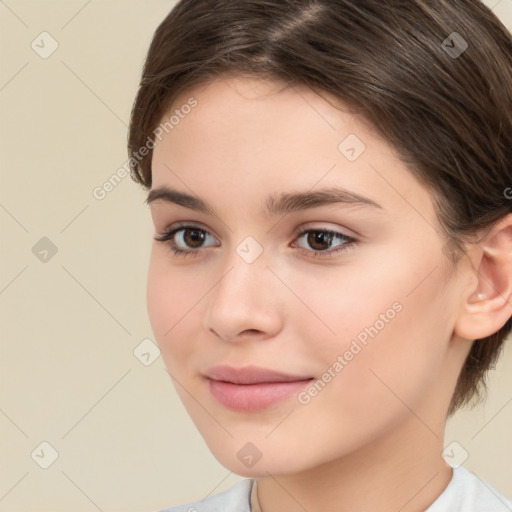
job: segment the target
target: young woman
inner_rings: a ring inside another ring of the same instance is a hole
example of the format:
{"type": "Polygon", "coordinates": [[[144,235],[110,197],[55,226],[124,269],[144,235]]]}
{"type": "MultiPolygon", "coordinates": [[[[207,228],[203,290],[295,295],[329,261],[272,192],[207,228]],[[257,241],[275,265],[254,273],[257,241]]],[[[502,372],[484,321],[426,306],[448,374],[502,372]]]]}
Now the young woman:
{"type": "Polygon", "coordinates": [[[155,336],[182,401],[215,457],[227,468],[246,478],[224,493],[168,510],[241,512],[314,511],[361,512],[501,512],[512,510],[511,501],[461,466],[449,464],[461,445],[444,450],[443,435],[447,417],[481,393],[486,371],[495,363],[512,323],[512,38],[493,13],[478,0],[181,0],[158,27],[149,50],[132,115],[129,137],[132,177],[146,188],[156,234],[148,274],[148,310],[155,336]]]}

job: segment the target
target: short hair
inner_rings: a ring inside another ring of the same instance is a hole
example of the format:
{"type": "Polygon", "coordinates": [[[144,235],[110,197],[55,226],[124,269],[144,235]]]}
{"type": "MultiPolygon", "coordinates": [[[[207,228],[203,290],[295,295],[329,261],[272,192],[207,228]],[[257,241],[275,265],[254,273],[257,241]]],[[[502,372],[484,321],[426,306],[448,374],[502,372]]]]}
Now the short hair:
{"type": "MultiPolygon", "coordinates": [[[[450,259],[455,263],[463,250],[463,244],[481,230],[489,228],[512,210],[510,196],[505,191],[512,185],[512,35],[491,10],[478,0],[180,0],[157,28],[149,48],[139,89],[132,109],[128,138],[131,177],[145,188],[151,188],[152,134],[179,94],[222,75],[243,76],[287,82],[290,86],[304,85],[314,90],[331,94],[376,128],[379,134],[394,148],[416,178],[431,191],[450,259]],[[143,159],[136,152],[145,145],[151,148],[143,159]]],[[[469,354],[461,370],[448,413],[484,395],[486,371],[495,364],[512,326],[510,317],[505,325],[491,336],[473,341],[469,354]]]]}

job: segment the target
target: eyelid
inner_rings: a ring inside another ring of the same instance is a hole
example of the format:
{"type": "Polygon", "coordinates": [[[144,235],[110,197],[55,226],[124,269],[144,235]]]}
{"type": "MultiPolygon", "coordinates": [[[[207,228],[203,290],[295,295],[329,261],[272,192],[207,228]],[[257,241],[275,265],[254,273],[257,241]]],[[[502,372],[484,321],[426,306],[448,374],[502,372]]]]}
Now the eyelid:
{"type": "Polygon", "coordinates": [[[218,238],[214,233],[212,229],[208,228],[200,223],[193,221],[180,221],[170,224],[162,229],[162,233],[167,233],[181,229],[188,228],[196,229],[204,231],[213,236],[218,238]]]}
{"type": "Polygon", "coordinates": [[[302,224],[295,229],[293,236],[297,236],[304,233],[306,231],[330,231],[335,232],[348,238],[358,239],[362,237],[359,234],[349,229],[344,227],[334,226],[330,226],[326,223],[319,222],[320,225],[312,225],[309,223],[302,224]]]}

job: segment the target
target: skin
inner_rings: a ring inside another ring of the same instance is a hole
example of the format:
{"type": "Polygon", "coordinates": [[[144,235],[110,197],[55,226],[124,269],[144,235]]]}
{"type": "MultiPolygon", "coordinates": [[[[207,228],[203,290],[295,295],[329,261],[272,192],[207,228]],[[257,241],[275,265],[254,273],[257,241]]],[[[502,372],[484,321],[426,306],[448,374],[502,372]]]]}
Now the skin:
{"type": "Polygon", "coordinates": [[[204,199],[215,209],[216,215],[201,213],[160,200],[149,203],[156,236],[180,222],[190,222],[208,233],[202,245],[191,247],[191,238],[174,237],[180,248],[198,251],[190,257],[173,255],[167,242],[153,241],[148,277],[147,299],[150,321],[166,365],[186,409],[214,455],[227,469],[244,476],[258,478],[258,495],[263,512],[315,510],[409,512],[425,510],[447,486],[453,473],[441,456],[448,405],[472,339],[493,333],[510,317],[510,256],[510,218],[488,235],[488,245],[474,245],[454,266],[445,256],[440,227],[429,190],[419,183],[391,147],[363,120],[333,105],[334,99],[304,88],[288,88],[283,83],[225,76],[188,91],[175,100],[172,111],[194,96],[199,105],[155,145],[152,164],[152,190],[164,185],[204,199]],[[213,397],[201,372],[217,364],[236,366],[255,365],[319,379],[350,346],[355,337],[398,302],[402,309],[306,406],[292,396],[261,411],[237,412],[226,408],[213,397]],[[353,205],[331,205],[275,216],[264,215],[263,207],[269,194],[314,190],[337,185],[377,202],[382,209],[353,205]],[[319,251],[304,234],[300,239],[293,235],[298,227],[335,231],[357,239],[349,248],[335,254],[345,241],[335,238],[320,257],[313,257],[319,251]],[[337,147],[351,133],[365,143],[367,149],[352,163],[337,147]],[[235,250],[247,236],[253,237],[264,251],[253,263],[247,263],[235,250]],[[248,441],[256,446],[262,458],[249,469],[236,455],[248,441]]]}

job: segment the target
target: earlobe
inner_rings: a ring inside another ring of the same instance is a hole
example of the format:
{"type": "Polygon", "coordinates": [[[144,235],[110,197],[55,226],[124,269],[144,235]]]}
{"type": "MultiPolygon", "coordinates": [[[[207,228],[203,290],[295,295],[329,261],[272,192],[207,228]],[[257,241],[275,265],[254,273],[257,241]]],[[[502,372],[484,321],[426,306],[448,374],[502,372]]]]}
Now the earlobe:
{"type": "Polygon", "coordinates": [[[512,214],[509,214],[496,223],[476,245],[471,252],[473,256],[471,260],[474,277],[472,281],[472,289],[468,290],[467,297],[464,301],[453,332],[461,338],[472,340],[485,338],[497,332],[507,321],[512,315],[512,214]]]}

